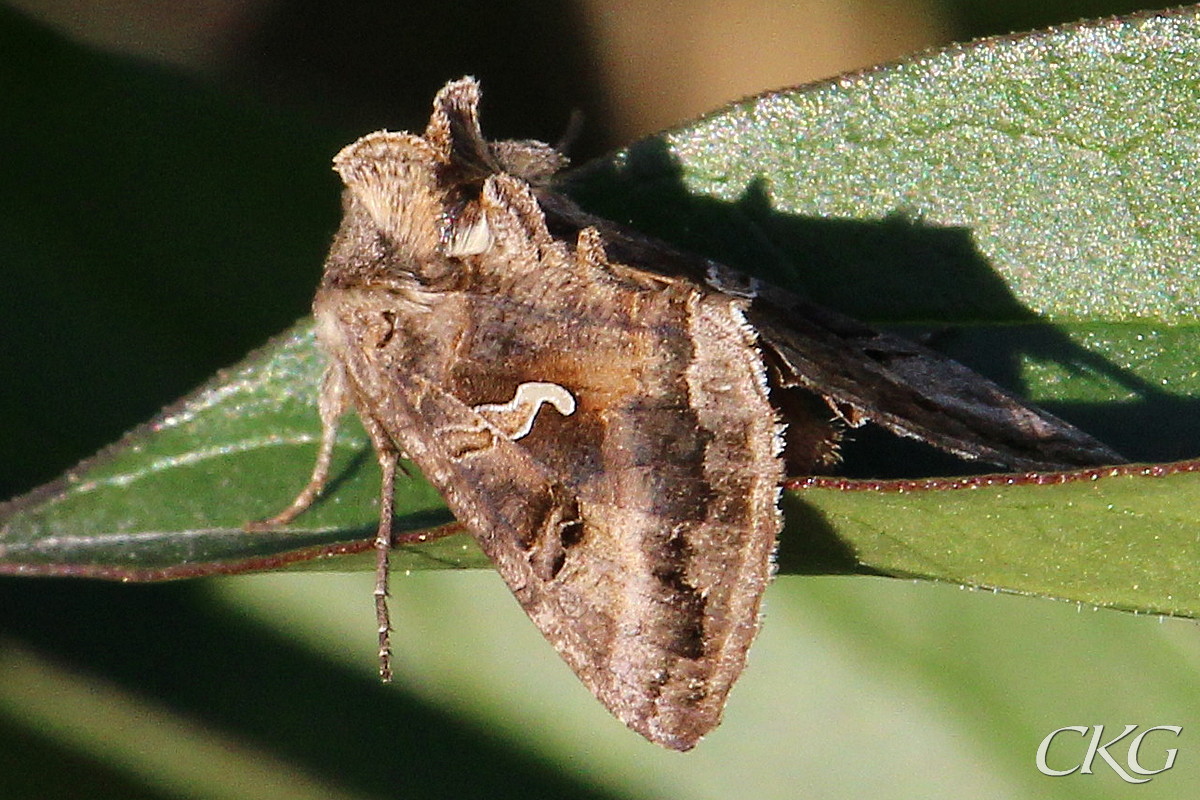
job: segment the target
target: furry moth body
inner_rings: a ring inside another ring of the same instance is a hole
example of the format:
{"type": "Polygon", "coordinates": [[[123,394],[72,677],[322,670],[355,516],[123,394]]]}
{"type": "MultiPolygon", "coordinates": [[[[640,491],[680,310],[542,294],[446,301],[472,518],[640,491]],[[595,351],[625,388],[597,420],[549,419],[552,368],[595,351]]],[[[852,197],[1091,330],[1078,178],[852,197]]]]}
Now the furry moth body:
{"type": "Polygon", "coordinates": [[[339,152],[334,165],[345,183],[344,216],[314,302],[318,340],[330,361],[319,399],[323,438],[311,480],[287,510],[256,528],[285,524],[310,506],[327,478],[338,417],[354,408],[370,436],[383,472],[376,593],[382,674],[388,678],[387,566],[396,468],[402,456],[416,463],[484,550],[533,622],[598,699],[627,726],[668,749],[688,750],[716,725],[754,637],[781,519],[777,497],[786,468],[807,473],[835,459],[838,427],[870,420],[950,451],[1020,469],[1051,469],[1121,461],[1119,456],[1071,426],[1018,400],[955,362],[726,269],[586,215],[547,184],[564,161],[551,147],[535,142],[487,142],[479,129],[477,83],[463,78],[440,91],[424,135],[380,132],[368,135],[339,152]]]}

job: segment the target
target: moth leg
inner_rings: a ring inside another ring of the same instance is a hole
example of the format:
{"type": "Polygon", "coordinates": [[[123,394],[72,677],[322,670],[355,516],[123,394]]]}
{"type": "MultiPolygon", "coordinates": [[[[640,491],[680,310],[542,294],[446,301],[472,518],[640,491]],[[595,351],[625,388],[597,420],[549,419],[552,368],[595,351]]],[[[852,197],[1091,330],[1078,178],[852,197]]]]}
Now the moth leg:
{"type": "Polygon", "coordinates": [[[326,484],[329,475],[340,418],[350,406],[350,394],[344,370],[331,364],[325,371],[318,403],[319,414],[322,424],[321,440],[311,476],[308,482],[287,508],[269,519],[247,523],[244,527],[249,532],[261,532],[289,523],[309,508],[326,484]]]}
{"type": "Polygon", "coordinates": [[[363,414],[361,418],[374,446],[381,471],[380,510],[379,523],[374,544],[376,556],[376,577],[373,595],[378,628],[379,655],[379,673],[381,681],[386,683],[392,681],[390,635],[391,629],[388,604],[389,566],[389,557],[392,546],[392,529],[395,483],[400,454],[383,427],[373,417],[363,414]]]}

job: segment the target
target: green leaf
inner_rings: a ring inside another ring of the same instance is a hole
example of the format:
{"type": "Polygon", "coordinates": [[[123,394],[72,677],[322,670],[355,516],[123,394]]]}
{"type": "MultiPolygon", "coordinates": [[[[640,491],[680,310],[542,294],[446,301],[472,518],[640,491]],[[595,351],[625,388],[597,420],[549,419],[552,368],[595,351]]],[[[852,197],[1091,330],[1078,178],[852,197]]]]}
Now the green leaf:
{"type": "Polygon", "coordinates": [[[1200,616],[1200,601],[1196,587],[1196,461],[1161,467],[1116,468],[1063,475],[1035,476],[984,476],[973,478],[869,483],[818,479],[788,497],[787,508],[794,536],[811,538],[836,532],[837,539],[853,548],[853,562],[885,574],[941,580],[1083,602],[1096,606],[1191,617],[1200,616]]]}
{"type": "MultiPolygon", "coordinates": [[[[939,330],[950,354],[1031,397],[1141,461],[1169,461],[1196,453],[1195,371],[1198,229],[1196,120],[1200,118],[1200,43],[1195,9],[957,47],[855,76],[745,101],[580,171],[568,186],[589,208],[797,288],[819,301],[876,322],[939,330]]],[[[377,472],[361,429],[348,431],[339,442],[336,481],[323,501],[283,533],[246,534],[241,525],[281,509],[307,477],[319,427],[314,406],[319,368],[309,325],[301,325],[63,479],[0,509],[0,570],[30,574],[75,574],[144,579],[246,570],[364,549],[373,528],[377,472]]],[[[950,491],[913,483],[905,493],[870,481],[790,491],[781,563],[786,571],[861,570],[993,586],[1123,608],[1194,615],[1198,612],[1196,547],[1188,547],[1198,480],[1183,467],[1164,476],[1134,472],[1058,484],[1033,480],[950,491]]],[[[400,530],[417,531],[450,522],[436,493],[417,478],[403,482],[397,502],[400,530]]],[[[401,568],[483,565],[483,558],[460,537],[448,537],[397,556],[401,568]]],[[[921,474],[928,457],[904,450],[876,474],[921,474]]],[[[853,444],[847,451],[848,468],[879,462],[853,444]]]]}
{"type": "MultiPolygon", "coordinates": [[[[314,401],[322,368],[311,324],[306,320],[237,367],[218,375],[211,383],[61,479],[14,503],[3,528],[3,562],[25,573],[71,574],[154,579],[278,566],[298,560],[367,549],[377,523],[378,471],[362,426],[349,425],[339,441],[337,477],[326,498],[285,532],[248,533],[242,526],[281,508],[303,484],[320,434],[314,401]],[[263,498],[277,498],[271,506],[263,498]]],[[[453,521],[437,493],[417,475],[401,482],[397,494],[398,530],[423,529],[453,521]]],[[[487,562],[473,547],[462,554],[462,543],[440,539],[431,546],[401,549],[398,567],[483,566],[487,562]]]]}

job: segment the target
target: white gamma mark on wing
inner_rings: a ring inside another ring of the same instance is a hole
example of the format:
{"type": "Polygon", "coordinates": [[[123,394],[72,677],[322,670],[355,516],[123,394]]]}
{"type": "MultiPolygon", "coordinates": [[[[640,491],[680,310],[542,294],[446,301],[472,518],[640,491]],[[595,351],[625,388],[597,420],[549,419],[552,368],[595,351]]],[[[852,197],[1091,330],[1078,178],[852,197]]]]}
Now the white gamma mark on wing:
{"type": "Polygon", "coordinates": [[[474,410],[484,416],[503,431],[510,440],[516,441],[529,434],[542,404],[550,404],[560,415],[569,416],[575,412],[576,404],[573,395],[562,386],[549,382],[526,382],[519,384],[512,399],[506,403],[482,404],[475,406],[474,410]]]}

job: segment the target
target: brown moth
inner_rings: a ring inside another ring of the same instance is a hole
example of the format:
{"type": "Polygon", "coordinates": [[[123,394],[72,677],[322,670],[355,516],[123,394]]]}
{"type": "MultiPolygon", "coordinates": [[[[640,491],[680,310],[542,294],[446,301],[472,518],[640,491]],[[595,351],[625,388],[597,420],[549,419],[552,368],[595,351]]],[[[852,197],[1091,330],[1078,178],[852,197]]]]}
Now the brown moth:
{"type": "Polygon", "coordinates": [[[1102,444],[927,348],[881,332],[727,269],[588,216],[548,185],[565,160],[549,146],[531,141],[487,142],[478,124],[479,85],[463,78],[439,92],[425,134],[377,132],[344,148],[333,161],[345,184],[343,219],[314,302],[318,339],[329,360],[319,403],[324,432],[312,479],[288,509],[255,528],[286,524],[309,507],[327,480],[338,417],[353,407],[361,417],[382,467],[376,598],[382,675],[389,678],[386,596],[394,482],[399,458],[411,459],[442,493],[455,517],[471,532],[532,620],[595,696],[620,720],[656,744],[685,751],[716,726],[756,631],[781,518],[777,500],[786,468],[807,474],[835,460],[838,429],[870,420],[949,451],[1019,469],[1054,469],[1122,461],[1102,444]]]}

